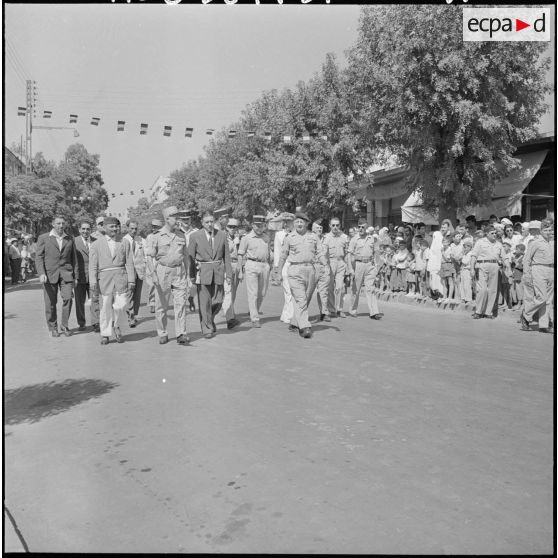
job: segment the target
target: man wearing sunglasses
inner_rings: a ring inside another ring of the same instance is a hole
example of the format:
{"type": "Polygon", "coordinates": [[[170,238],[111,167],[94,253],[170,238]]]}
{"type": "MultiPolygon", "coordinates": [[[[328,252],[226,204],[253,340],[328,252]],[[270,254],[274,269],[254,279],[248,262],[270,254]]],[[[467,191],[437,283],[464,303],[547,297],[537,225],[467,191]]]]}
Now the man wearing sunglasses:
{"type": "MultiPolygon", "coordinates": [[[[320,314],[320,321],[331,322],[330,312],[328,305],[328,296],[330,280],[330,270],[328,264],[322,265],[319,261],[315,263],[316,273],[317,286],[316,286],[318,306],[320,314]]],[[[323,243],[323,228],[320,220],[313,222],[312,230],[322,242],[322,253],[327,263],[328,257],[327,249],[323,243]]]]}
{"type": "Polygon", "coordinates": [[[330,220],[330,232],[325,235],[323,242],[329,257],[330,277],[328,299],[328,307],[331,314],[345,319],[346,315],[343,310],[344,294],[344,278],[348,270],[347,257],[349,240],[347,236],[341,229],[340,220],[335,217],[330,220]]]}
{"type": "Polygon", "coordinates": [[[377,296],[374,291],[374,283],[377,272],[377,268],[375,263],[376,249],[375,243],[372,236],[367,235],[367,230],[368,226],[366,220],[360,219],[358,223],[358,233],[351,239],[348,249],[350,274],[354,275],[355,285],[355,291],[353,295],[350,313],[351,317],[356,317],[361,289],[364,284],[369,313],[369,317],[375,320],[379,320],[383,317],[383,313],[379,313],[377,296]]]}

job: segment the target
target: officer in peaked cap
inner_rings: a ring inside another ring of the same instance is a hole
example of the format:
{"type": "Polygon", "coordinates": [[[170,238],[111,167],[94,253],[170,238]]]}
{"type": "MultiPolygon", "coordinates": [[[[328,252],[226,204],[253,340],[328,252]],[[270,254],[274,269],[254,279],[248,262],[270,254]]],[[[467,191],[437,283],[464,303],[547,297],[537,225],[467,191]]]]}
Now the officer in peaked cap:
{"type": "Polygon", "coordinates": [[[167,316],[171,292],[173,296],[176,338],[179,345],[188,345],[189,339],[186,329],[186,312],[188,287],[188,260],[186,244],[183,232],[179,229],[177,220],[178,210],[175,206],[170,206],[163,209],[162,213],[166,224],[154,236],[149,248],[149,254],[152,258],[150,271],[155,288],[155,320],[160,344],[168,343],[167,316]]]}
{"type": "MultiPolygon", "coordinates": [[[[178,211],[178,226],[183,233],[186,241],[186,246],[188,247],[191,234],[199,229],[192,225],[192,220],[195,214],[195,210],[186,208],[178,211]]],[[[189,310],[194,313],[196,309],[194,299],[196,295],[197,291],[195,284],[191,281],[188,275],[189,290],[188,288],[188,296],[189,310]]]]}
{"type": "Polygon", "coordinates": [[[240,274],[241,270],[238,253],[238,248],[240,241],[238,234],[239,221],[235,218],[229,218],[225,230],[227,237],[227,242],[230,256],[232,271],[231,281],[224,284],[224,296],[222,305],[222,309],[225,315],[227,322],[227,328],[232,329],[241,323],[236,318],[234,307],[238,285],[240,280],[240,274]]]}
{"type": "Polygon", "coordinates": [[[214,225],[216,229],[226,232],[226,228],[227,222],[232,212],[232,207],[224,207],[213,212],[216,222],[214,225]]]}

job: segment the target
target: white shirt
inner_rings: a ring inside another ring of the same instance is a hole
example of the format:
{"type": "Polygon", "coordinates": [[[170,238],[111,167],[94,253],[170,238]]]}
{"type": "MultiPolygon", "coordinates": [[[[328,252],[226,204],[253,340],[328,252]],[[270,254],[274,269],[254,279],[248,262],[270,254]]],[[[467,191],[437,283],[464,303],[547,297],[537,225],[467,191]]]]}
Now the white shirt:
{"type": "Polygon", "coordinates": [[[90,238],[87,239],[82,236],[82,240],[84,244],[87,248],[88,252],[89,251],[91,246],[91,242],[90,238]]]}
{"type": "Polygon", "coordinates": [[[62,236],[58,236],[58,234],[52,229],[49,235],[49,236],[53,236],[56,240],[58,244],[59,250],[61,251],[62,249],[64,234],[62,236]]]}
{"type": "Polygon", "coordinates": [[[114,258],[116,248],[116,244],[115,240],[110,238],[107,235],[107,243],[112,257],[114,258]]]}

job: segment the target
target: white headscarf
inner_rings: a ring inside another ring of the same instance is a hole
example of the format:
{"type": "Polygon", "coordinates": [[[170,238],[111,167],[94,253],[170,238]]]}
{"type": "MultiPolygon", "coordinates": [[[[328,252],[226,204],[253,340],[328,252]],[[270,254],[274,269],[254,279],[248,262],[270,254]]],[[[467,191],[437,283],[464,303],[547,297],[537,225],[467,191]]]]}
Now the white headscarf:
{"type": "Polygon", "coordinates": [[[432,238],[432,242],[430,248],[428,263],[427,267],[427,271],[432,272],[439,272],[441,267],[442,249],[442,243],[443,237],[441,231],[434,231],[432,238]]]}

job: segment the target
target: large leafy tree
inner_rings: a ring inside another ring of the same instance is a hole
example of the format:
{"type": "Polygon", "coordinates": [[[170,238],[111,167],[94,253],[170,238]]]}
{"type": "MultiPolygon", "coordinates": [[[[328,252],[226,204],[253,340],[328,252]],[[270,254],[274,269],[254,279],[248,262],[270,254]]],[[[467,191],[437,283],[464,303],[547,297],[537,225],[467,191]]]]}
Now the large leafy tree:
{"type": "Polygon", "coordinates": [[[457,210],[489,201],[495,181],[506,175],[519,164],[512,155],[517,146],[535,136],[538,120],[545,110],[544,97],[549,90],[545,77],[549,61],[543,57],[544,43],[518,42],[464,42],[462,38],[462,8],[457,6],[417,6],[405,7],[376,5],[362,8],[358,41],[351,52],[348,74],[349,94],[362,147],[393,156],[399,163],[410,167],[409,190],[419,192],[426,209],[440,209],[440,217],[455,217],[457,210]]]}

